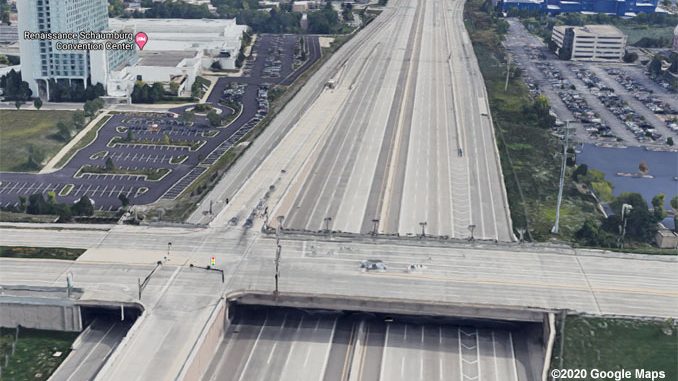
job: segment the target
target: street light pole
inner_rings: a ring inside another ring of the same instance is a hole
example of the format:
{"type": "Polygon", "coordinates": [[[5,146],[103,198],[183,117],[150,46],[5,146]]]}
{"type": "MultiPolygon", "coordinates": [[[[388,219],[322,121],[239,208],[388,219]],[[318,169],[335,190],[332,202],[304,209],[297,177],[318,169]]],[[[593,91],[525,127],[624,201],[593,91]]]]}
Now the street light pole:
{"type": "Polygon", "coordinates": [[[166,259],[169,259],[171,250],[172,243],[170,242],[168,242],[167,251],[167,255],[166,259]]]}
{"type": "Polygon", "coordinates": [[[422,229],[421,238],[422,236],[422,238],[426,236],[425,231],[425,227],[427,226],[427,222],[425,221],[419,223],[422,229]]]}
{"type": "Polygon", "coordinates": [[[380,220],[378,219],[372,219],[373,226],[372,235],[376,236],[378,233],[378,229],[380,220]]]}
{"type": "Polygon", "coordinates": [[[623,248],[627,222],[627,218],[626,217],[629,211],[633,209],[632,205],[628,204],[624,204],[623,203],[621,212],[622,216],[622,224],[620,244],[620,248],[624,249],[623,248]]]}
{"type": "Polygon", "coordinates": [[[559,234],[559,229],[560,209],[562,201],[562,196],[564,185],[564,179],[566,167],[567,151],[568,146],[569,130],[569,120],[566,121],[564,140],[563,149],[563,155],[561,167],[561,171],[559,183],[559,189],[557,201],[556,215],[556,219],[554,225],[551,230],[552,234],[559,234]]]}
{"type": "Polygon", "coordinates": [[[471,235],[470,236],[470,241],[474,241],[474,230],[476,227],[476,225],[474,224],[467,225],[471,235]]]}
{"type": "Polygon", "coordinates": [[[283,228],[284,215],[283,217],[282,215],[277,217],[278,224],[276,230],[276,246],[275,269],[275,288],[274,295],[276,299],[279,294],[279,281],[280,273],[279,269],[281,254],[281,245],[280,241],[281,231],[283,228]]]}

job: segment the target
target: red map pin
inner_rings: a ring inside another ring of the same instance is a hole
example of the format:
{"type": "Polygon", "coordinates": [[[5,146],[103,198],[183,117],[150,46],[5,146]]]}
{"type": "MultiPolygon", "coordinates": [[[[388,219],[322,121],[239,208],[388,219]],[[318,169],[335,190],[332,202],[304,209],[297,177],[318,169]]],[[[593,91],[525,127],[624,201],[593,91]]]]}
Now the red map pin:
{"type": "Polygon", "coordinates": [[[146,33],[142,32],[138,32],[135,36],[135,42],[137,46],[138,46],[140,50],[143,50],[144,46],[146,45],[148,41],[148,37],[146,33]]]}

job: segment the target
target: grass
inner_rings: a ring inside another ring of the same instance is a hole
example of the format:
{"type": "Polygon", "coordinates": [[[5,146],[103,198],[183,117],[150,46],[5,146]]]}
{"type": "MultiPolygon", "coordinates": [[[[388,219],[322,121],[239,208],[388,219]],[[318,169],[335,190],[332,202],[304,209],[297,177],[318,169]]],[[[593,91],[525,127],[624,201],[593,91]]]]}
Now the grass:
{"type": "Polygon", "coordinates": [[[67,143],[55,137],[57,130],[56,126],[59,121],[69,122],[72,118],[74,111],[32,110],[0,110],[0,121],[2,121],[0,129],[0,171],[35,171],[39,169],[26,167],[29,154],[27,148],[31,145],[44,153],[45,163],[67,143]]]}
{"type": "Polygon", "coordinates": [[[552,362],[552,368],[556,368],[614,370],[624,369],[629,370],[639,369],[665,371],[666,375],[665,380],[678,380],[678,329],[670,322],[664,322],[618,319],[582,317],[575,317],[569,316],[565,321],[562,357],[560,352],[562,332],[557,335],[552,362]]]}
{"type": "MultiPolygon", "coordinates": [[[[42,381],[48,379],[70,352],[72,344],[79,334],[75,332],[60,332],[21,328],[19,332],[14,354],[10,356],[7,366],[2,368],[1,381],[18,381],[23,380],[42,381]],[[55,352],[61,352],[60,356],[54,357],[55,352]]],[[[15,329],[0,328],[0,349],[4,365],[5,353],[11,353],[11,346],[15,336],[15,329]]]]}
{"type": "Polygon", "coordinates": [[[129,140],[125,137],[116,136],[111,139],[107,145],[110,147],[114,147],[118,144],[133,144],[155,146],[175,146],[188,147],[192,151],[198,150],[200,147],[206,143],[204,140],[190,141],[192,140],[171,140],[167,141],[146,139],[135,139],[129,140]]]}
{"type": "Polygon", "coordinates": [[[84,137],[69,150],[66,155],[63,156],[56,165],[55,168],[62,168],[65,164],[69,162],[74,155],[81,149],[85,147],[94,142],[98,134],[98,132],[112,117],[112,115],[106,115],[90,130],[86,133],[84,137]]]}
{"type": "MultiPolygon", "coordinates": [[[[504,91],[506,72],[505,53],[501,45],[505,21],[493,18],[481,9],[482,1],[472,0],[466,3],[465,14],[467,26],[489,95],[490,104],[514,228],[527,227],[527,239],[542,241],[551,239],[550,229],[554,223],[561,161],[560,154],[562,150],[560,141],[551,135],[551,131],[539,122],[532,111],[534,101],[520,76],[513,74],[509,82],[508,91],[504,91]]],[[[560,232],[559,239],[572,241],[575,233],[586,219],[597,215],[595,204],[591,198],[579,192],[571,181],[566,181],[561,209],[560,232]]]]}
{"type": "Polygon", "coordinates": [[[645,37],[652,38],[657,38],[664,37],[670,44],[673,36],[673,31],[675,27],[644,26],[636,25],[618,25],[619,29],[628,36],[628,44],[633,45],[641,39],[645,37]]]}
{"type": "Polygon", "coordinates": [[[64,260],[74,260],[84,253],[86,249],[56,248],[28,247],[13,246],[0,246],[0,257],[19,258],[57,259],[64,260]]]}
{"type": "Polygon", "coordinates": [[[34,215],[23,213],[17,213],[4,211],[0,211],[0,221],[5,222],[16,222],[39,223],[52,223],[57,220],[58,216],[54,215],[34,215]]]}

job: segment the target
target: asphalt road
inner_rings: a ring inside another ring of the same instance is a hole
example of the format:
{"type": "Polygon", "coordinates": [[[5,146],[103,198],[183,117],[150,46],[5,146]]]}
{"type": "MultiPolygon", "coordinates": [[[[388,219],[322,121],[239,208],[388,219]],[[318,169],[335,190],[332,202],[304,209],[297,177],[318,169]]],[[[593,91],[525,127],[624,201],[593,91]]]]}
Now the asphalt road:
{"type": "Polygon", "coordinates": [[[77,344],[66,359],[52,375],[50,379],[56,381],[64,381],[93,380],[101,368],[129,330],[131,324],[126,321],[122,321],[108,320],[104,318],[98,318],[87,327],[80,335],[76,341],[77,344]]]}
{"type": "Polygon", "coordinates": [[[386,323],[381,319],[373,316],[285,309],[265,309],[246,308],[238,311],[203,380],[306,380],[310,381],[369,380],[464,380],[468,379],[487,380],[526,381],[540,379],[543,353],[531,354],[526,352],[540,347],[532,344],[538,342],[539,330],[527,331],[515,328],[480,328],[471,325],[463,326],[440,324],[414,319],[386,323]]]}
{"type": "MultiPolygon", "coordinates": [[[[468,225],[475,225],[474,237],[511,241],[513,235],[483,81],[461,18],[463,2],[418,2],[414,7],[395,2],[383,17],[383,24],[371,31],[370,37],[345,65],[339,75],[334,97],[339,106],[335,114],[324,115],[330,122],[326,132],[317,142],[317,148],[294,176],[280,203],[273,208],[275,215],[284,215],[286,229],[317,231],[329,227],[333,230],[366,233],[372,231],[375,219],[379,219],[379,231],[386,234],[415,235],[422,232],[420,223],[425,222],[425,233],[429,235],[457,237],[469,237],[468,225]]],[[[320,108],[325,106],[319,101],[314,107],[320,108]]]]}

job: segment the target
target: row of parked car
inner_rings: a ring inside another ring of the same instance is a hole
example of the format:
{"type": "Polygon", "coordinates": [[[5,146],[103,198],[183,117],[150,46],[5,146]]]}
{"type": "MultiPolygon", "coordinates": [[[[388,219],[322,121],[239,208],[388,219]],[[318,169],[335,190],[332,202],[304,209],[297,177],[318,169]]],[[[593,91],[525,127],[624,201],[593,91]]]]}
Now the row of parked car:
{"type": "Polygon", "coordinates": [[[639,114],[597,76],[589,70],[579,65],[569,65],[569,67],[577,76],[581,80],[586,84],[592,94],[596,96],[609,111],[620,119],[627,129],[631,131],[639,142],[655,141],[663,137],[654,128],[643,116],[639,114]]]}
{"type": "Polygon", "coordinates": [[[669,117],[663,118],[667,127],[675,132],[678,132],[678,123],[676,122],[675,115],[678,114],[678,110],[673,109],[670,105],[660,99],[650,90],[632,78],[624,74],[621,70],[613,68],[607,68],[606,71],[636,99],[642,103],[655,114],[660,115],[672,115],[675,117],[669,117]]]}

